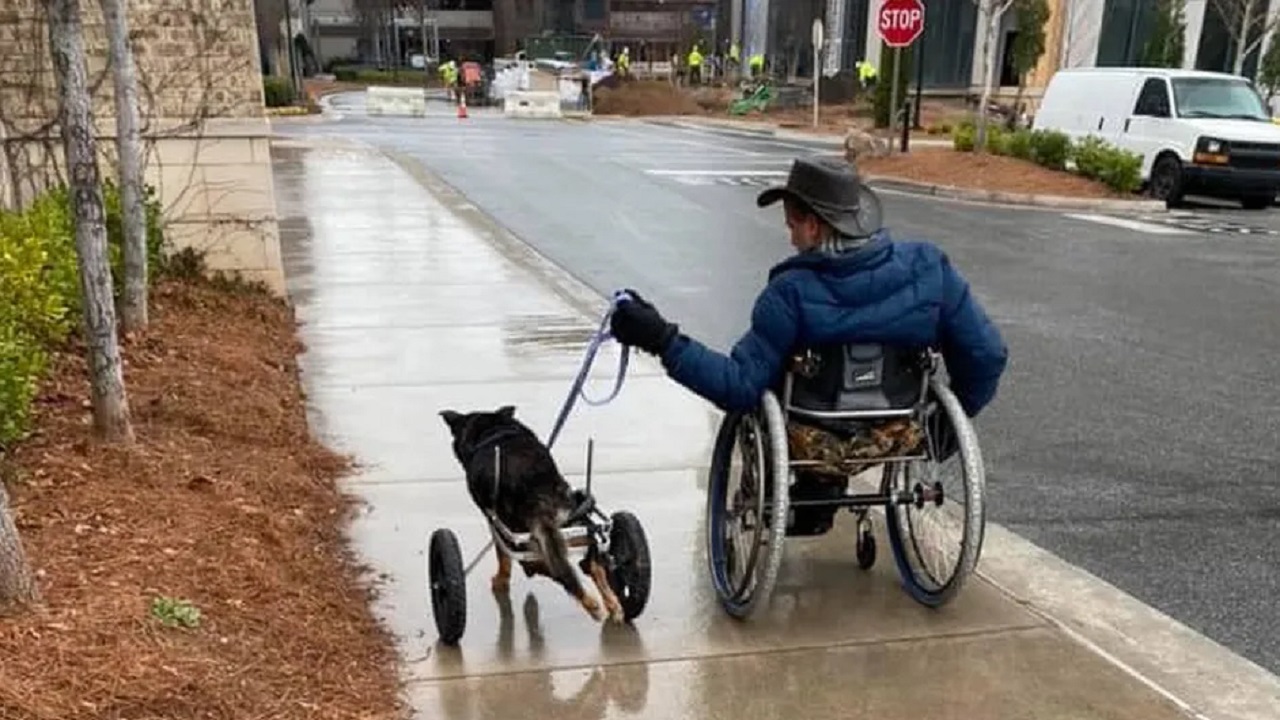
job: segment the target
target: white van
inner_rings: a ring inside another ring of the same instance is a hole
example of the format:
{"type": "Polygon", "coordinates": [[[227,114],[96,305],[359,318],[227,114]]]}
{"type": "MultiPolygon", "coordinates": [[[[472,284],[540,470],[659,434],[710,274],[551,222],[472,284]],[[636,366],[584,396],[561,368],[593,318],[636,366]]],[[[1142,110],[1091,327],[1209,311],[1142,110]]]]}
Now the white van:
{"type": "Polygon", "coordinates": [[[1155,68],[1085,68],[1061,70],[1052,76],[1035,117],[1032,128],[1062,131],[1076,140],[1092,135],[1143,157],[1142,176],[1150,195],[1174,207],[1186,193],[1236,199],[1247,209],[1260,209],[1272,205],[1280,188],[1280,127],[1272,122],[1268,108],[1251,83],[1243,77],[1221,73],[1155,68]]]}

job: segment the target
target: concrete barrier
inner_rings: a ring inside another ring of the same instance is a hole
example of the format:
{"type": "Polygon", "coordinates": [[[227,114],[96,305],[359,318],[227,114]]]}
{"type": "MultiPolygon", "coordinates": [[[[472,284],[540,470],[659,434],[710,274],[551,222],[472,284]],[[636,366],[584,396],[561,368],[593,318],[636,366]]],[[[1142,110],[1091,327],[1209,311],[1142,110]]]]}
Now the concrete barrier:
{"type": "Polygon", "coordinates": [[[557,119],[562,117],[560,92],[553,91],[508,91],[504,98],[504,115],[513,118],[548,119],[557,119]]]}
{"type": "Polygon", "coordinates": [[[366,90],[366,110],[368,115],[373,116],[384,115],[421,117],[425,115],[426,105],[423,88],[406,87],[370,86],[366,90]]]}

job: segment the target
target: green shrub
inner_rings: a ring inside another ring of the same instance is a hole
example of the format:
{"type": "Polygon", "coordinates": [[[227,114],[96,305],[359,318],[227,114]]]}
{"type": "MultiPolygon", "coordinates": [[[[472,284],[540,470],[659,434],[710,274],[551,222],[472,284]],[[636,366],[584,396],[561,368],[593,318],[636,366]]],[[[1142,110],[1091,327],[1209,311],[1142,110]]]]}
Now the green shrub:
{"type": "Polygon", "coordinates": [[[1037,130],[1031,133],[1031,141],[1035,162],[1047,168],[1060,171],[1065,171],[1067,162],[1071,155],[1072,147],[1070,137],[1064,133],[1056,131],[1037,130]]]}
{"type": "Polygon", "coordinates": [[[988,123],[986,130],[987,137],[986,142],[986,149],[990,154],[1006,156],[1010,154],[1010,138],[1011,134],[1005,131],[997,125],[993,123],[988,123]]]}
{"type": "MultiPolygon", "coordinates": [[[[64,342],[77,323],[81,306],[81,292],[74,234],[75,230],[70,193],[64,186],[45,193],[21,212],[0,211],[0,298],[5,298],[0,304],[0,447],[21,438],[29,428],[31,403],[46,369],[49,351],[64,342]]],[[[113,183],[103,185],[109,255],[116,289],[122,288],[122,224],[119,192],[113,183]]],[[[153,189],[147,186],[145,198],[147,215],[148,252],[152,279],[168,271],[169,259],[165,256],[161,210],[153,189]]]]}
{"type": "MultiPolygon", "coordinates": [[[[117,291],[122,287],[123,267],[123,242],[124,238],[122,200],[118,186],[111,180],[104,182],[104,208],[111,263],[117,291]]],[[[148,185],[144,189],[143,199],[146,222],[148,269],[151,274],[164,274],[168,258],[165,252],[165,242],[163,228],[162,208],[153,187],[148,185]]]]}
{"type": "Polygon", "coordinates": [[[296,94],[292,85],[288,79],[276,76],[263,76],[264,105],[269,108],[291,106],[296,100],[296,94]]]}
{"type": "Polygon", "coordinates": [[[5,299],[0,304],[0,446],[7,445],[25,434],[30,421],[30,408],[47,364],[47,347],[62,341],[70,330],[74,317],[73,308],[78,306],[79,288],[72,224],[63,199],[51,193],[41,198],[22,213],[0,212],[0,297],[5,299]]]}
{"type": "Polygon", "coordinates": [[[1008,154],[1015,158],[1031,162],[1035,162],[1034,146],[1032,133],[1025,129],[1020,129],[1004,134],[1008,154]]]}
{"type": "MultiPolygon", "coordinates": [[[[874,123],[877,128],[889,127],[890,122],[890,106],[892,99],[895,49],[882,45],[876,85],[873,90],[874,123]]],[[[901,64],[898,80],[899,89],[897,94],[898,110],[901,110],[902,105],[908,98],[907,87],[914,75],[912,70],[913,52],[901,52],[899,60],[901,64]]]]}
{"type": "Polygon", "coordinates": [[[1141,167],[1142,159],[1140,155],[1112,146],[1096,136],[1089,136],[1075,144],[1072,155],[1078,174],[1102,182],[1115,191],[1122,193],[1133,193],[1141,186],[1141,167]]]}
{"type": "Polygon", "coordinates": [[[962,152],[972,152],[975,147],[976,129],[972,122],[964,121],[954,126],[952,133],[953,147],[955,151],[962,152]]]}

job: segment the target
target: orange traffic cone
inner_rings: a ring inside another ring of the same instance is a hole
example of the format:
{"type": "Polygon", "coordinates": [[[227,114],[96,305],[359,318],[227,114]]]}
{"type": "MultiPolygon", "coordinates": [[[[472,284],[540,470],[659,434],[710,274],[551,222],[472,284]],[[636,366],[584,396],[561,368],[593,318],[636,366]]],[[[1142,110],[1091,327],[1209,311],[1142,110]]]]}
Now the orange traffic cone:
{"type": "Polygon", "coordinates": [[[457,117],[460,119],[465,119],[468,117],[465,94],[460,95],[460,101],[457,108],[457,117]]]}

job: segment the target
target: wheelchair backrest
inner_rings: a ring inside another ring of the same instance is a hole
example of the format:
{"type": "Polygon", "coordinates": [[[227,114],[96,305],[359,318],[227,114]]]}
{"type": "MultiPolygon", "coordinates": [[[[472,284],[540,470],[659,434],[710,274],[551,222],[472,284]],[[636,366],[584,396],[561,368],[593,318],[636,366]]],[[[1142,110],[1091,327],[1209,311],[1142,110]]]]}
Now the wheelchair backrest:
{"type": "Polygon", "coordinates": [[[822,413],[861,412],[884,410],[903,410],[914,407],[922,397],[931,369],[927,350],[861,343],[806,349],[795,355],[789,371],[789,397],[784,402],[786,407],[822,413]]]}

